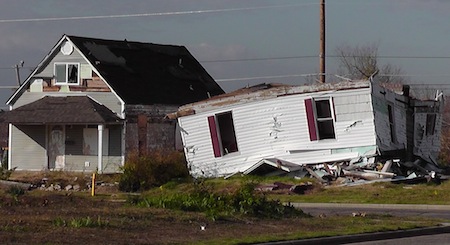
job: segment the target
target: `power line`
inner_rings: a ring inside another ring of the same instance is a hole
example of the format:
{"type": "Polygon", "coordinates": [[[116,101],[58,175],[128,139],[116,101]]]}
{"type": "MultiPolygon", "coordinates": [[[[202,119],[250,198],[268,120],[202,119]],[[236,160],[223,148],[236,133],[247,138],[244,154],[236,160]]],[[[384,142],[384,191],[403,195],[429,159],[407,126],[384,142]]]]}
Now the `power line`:
{"type": "MultiPolygon", "coordinates": [[[[215,79],[216,82],[221,82],[242,81],[254,80],[267,79],[285,78],[294,77],[312,77],[317,76],[322,74],[320,73],[311,73],[307,74],[291,74],[277,75],[267,76],[247,77],[233,78],[215,79]]],[[[398,74],[379,74],[376,76],[380,76],[384,77],[388,76],[395,77],[450,77],[450,74],[414,74],[410,75],[404,74],[406,75],[398,74]]],[[[442,86],[450,86],[450,82],[449,84],[441,83],[428,83],[426,84],[411,84],[409,85],[418,86],[427,86],[431,85],[442,86]]],[[[325,75],[332,76],[337,76],[339,75],[333,74],[327,74],[325,75]]]]}
{"type": "MultiPolygon", "coordinates": [[[[252,61],[256,61],[277,60],[295,59],[314,58],[319,58],[319,56],[317,55],[301,55],[297,56],[290,56],[270,57],[252,58],[234,59],[212,60],[200,60],[200,62],[209,63],[230,62],[252,61]]],[[[403,56],[397,55],[399,56],[377,56],[377,58],[388,59],[450,59],[450,56],[403,56]]],[[[343,57],[343,56],[337,55],[327,55],[326,58],[339,58],[343,57]]],[[[356,57],[358,58],[363,57],[367,57],[362,55],[361,56],[357,56],[351,55],[353,56],[344,56],[345,57],[356,57]]]]}
{"type": "Polygon", "coordinates": [[[53,21],[76,20],[103,19],[114,18],[121,18],[144,17],[160,16],[183,15],[201,14],[214,13],[225,12],[242,11],[264,9],[278,8],[293,7],[315,5],[319,5],[316,3],[304,3],[302,4],[278,5],[265,6],[257,7],[235,8],[221,9],[199,10],[186,11],[166,12],[151,13],[131,14],[107,15],[80,16],[68,17],[59,17],[37,18],[9,19],[4,19],[0,20],[0,23],[30,22],[47,21],[53,21]]]}
{"type": "MultiPolygon", "coordinates": [[[[199,62],[206,63],[217,63],[236,62],[259,61],[282,60],[295,59],[318,58],[320,57],[317,55],[299,55],[297,56],[290,56],[268,57],[252,58],[232,59],[228,59],[206,60],[199,60],[199,62]]],[[[450,56],[377,56],[377,58],[390,59],[450,59],[450,56]]],[[[328,55],[327,58],[339,58],[343,56],[335,55],[328,55]]],[[[0,69],[14,69],[14,67],[0,67],[0,69]]],[[[29,69],[33,69],[36,67],[22,67],[25,68],[29,69]]],[[[346,56],[349,57],[366,57],[364,56],[346,56]]]]}

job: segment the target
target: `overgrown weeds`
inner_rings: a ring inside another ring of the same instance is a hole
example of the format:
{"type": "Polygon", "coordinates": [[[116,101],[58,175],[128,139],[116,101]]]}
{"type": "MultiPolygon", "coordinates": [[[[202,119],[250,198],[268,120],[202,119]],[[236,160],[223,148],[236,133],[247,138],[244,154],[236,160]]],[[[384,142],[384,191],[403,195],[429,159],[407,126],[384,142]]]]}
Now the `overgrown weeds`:
{"type": "Polygon", "coordinates": [[[175,151],[155,150],[144,155],[132,154],[127,158],[119,184],[119,188],[121,191],[132,192],[147,190],[153,187],[162,185],[174,178],[188,178],[189,174],[183,153],[175,151]]]}
{"type": "Polygon", "coordinates": [[[57,226],[58,227],[70,227],[74,228],[89,227],[104,227],[108,226],[109,222],[106,221],[101,219],[99,215],[96,219],[92,219],[92,218],[88,216],[89,217],[73,218],[69,220],[66,220],[60,217],[57,217],[57,218],[53,220],[53,225],[57,226]]]}
{"type": "Polygon", "coordinates": [[[0,180],[8,180],[16,168],[10,169],[8,169],[3,163],[0,168],[0,180]]]}
{"type": "Polygon", "coordinates": [[[152,195],[141,198],[134,197],[128,201],[140,206],[165,208],[176,210],[198,212],[204,212],[211,220],[216,220],[234,216],[245,216],[263,218],[282,218],[305,215],[301,210],[298,210],[291,206],[286,206],[277,200],[270,200],[263,194],[255,191],[256,182],[244,182],[240,187],[233,191],[229,192],[216,192],[208,185],[201,181],[193,184],[193,188],[191,191],[181,192],[166,192],[163,189],[159,195],[152,195]]]}
{"type": "Polygon", "coordinates": [[[25,194],[25,190],[18,186],[14,185],[12,186],[10,186],[6,191],[6,193],[12,196],[15,202],[17,202],[19,201],[18,197],[23,195],[25,194]]]}

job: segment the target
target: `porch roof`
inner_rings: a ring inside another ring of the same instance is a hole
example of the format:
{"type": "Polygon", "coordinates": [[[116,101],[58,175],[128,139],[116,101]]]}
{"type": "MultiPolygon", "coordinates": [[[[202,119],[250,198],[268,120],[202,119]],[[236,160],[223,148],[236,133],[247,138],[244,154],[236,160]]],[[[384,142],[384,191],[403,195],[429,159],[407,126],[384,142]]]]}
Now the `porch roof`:
{"type": "Polygon", "coordinates": [[[3,113],[1,119],[4,121],[15,124],[119,124],[123,122],[117,115],[105,106],[98,103],[88,96],[64,96],[58,97],[50,96],[46,96],[36,101],[3,113]]]}

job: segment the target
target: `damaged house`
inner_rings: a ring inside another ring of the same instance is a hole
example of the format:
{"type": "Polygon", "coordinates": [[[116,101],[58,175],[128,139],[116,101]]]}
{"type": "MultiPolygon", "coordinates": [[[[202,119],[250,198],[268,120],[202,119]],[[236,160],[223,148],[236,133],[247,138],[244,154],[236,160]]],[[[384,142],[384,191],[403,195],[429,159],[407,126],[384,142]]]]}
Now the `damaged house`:
{"type": "Polygon", "coordinates": [[[9,144],[8,167],[20,170],[57,170],[115,172],[123,165],[126,154],[133,152],[144,153],[149,150],[157,148],[174,149],[176,142],[176,123],[164,119],[165,115],[182,105],[225,93],[184,46],[165,45],[137,42],[99,39],[64,35],[56,44],[7,102],[10,108],[3,118],[9,123],[9,144]]]}
{"type": "Polygon", "coordinates": [[[441,96],[428,100],[418,100],[409,95],[409,86],[403,86],[403,92],[399,93],[390,90],[371,80],[296,86],[273,84],[263,84],[245,88],[198,102],[182,106],[175,112],[167,115],[173,119],[177,118],[181,131],[185,154],[191,174],[198,177],[214,177],[231,175],[237,173],[251,174],[292,173],[303,167],[321,164],[354,161],[360,159],[371,162],[377,156],[399,157],[413,161],[419,159],[435,163],[440,147],[441,112],[443,105],[441,96]]]}

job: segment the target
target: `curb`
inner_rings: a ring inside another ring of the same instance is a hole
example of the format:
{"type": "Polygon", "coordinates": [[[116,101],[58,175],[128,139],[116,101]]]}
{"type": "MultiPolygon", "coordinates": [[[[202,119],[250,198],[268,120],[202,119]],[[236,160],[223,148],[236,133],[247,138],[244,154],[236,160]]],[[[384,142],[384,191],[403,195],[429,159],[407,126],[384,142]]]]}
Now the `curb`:
{"type": "Polygon", "coordinates": [[[371,209],[386,208],[400,210],[450,210],[450,205],[432,205],[410,204],[363,204],[341,203],[297,203],[291,202],[293,203],[285,203],[291,205],[296,208],[328,208],[326,207],[333,208],[364,208],[371,209]]]}
{"type": "Polygon", "coordinates": [[[402,238],[418,236],[439,234],[446,233],[450,233],[450,224],[442,224],[442,226],[425,228],[421,228],[406,230],[394,231],[382,232],[366,233],[362,234],[350,235],[331,237],[315,238],[298,240],[284,241],[273,242],[263,243],[257,243],[260,245],[320,245],[330,245],[352,243],[358,242],[375,241],[402,238]]]}

